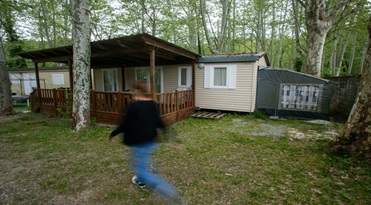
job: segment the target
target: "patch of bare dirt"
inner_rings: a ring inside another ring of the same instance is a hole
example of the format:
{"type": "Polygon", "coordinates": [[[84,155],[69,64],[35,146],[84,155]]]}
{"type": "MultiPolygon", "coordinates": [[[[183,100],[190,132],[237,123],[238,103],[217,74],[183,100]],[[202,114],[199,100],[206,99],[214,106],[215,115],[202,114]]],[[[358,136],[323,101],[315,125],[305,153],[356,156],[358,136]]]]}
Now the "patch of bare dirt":
{"type": "Polygon", "coordinates": [[[20,115],[18,114],[14,114],[16,115],[0,115],[0,123],[1,123],[14,120],[20,117],[20,115]]]}

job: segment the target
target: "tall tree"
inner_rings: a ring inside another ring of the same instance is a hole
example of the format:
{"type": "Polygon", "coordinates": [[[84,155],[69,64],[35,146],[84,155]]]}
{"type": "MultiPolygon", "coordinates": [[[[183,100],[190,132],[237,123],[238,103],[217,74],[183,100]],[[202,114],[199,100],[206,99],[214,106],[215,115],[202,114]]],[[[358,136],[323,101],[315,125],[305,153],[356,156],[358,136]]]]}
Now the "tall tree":
{"type": "Polygon", "coordinates": [[[337,137],[337,141],[335,143],[335,148],[339,151],[356,156],[361,156],[366,157],[371,159],[371,110],[370,106],[371,102],[371,17],[368,23],[369,40],[366,58],[364,63],[363,72],[358,93],[356,100],[349,117],[347,121],[342,130],[337,137]]]}
{"type": "Polygon", "coordinates": [[[0,35],[0,116],[5,115],[9,115],[13,114],[12,105],[11,90],[11,86],[8,69],[7,70],[5,56],[3,48],[2,38],[0,35]]]}
{"type": "Polygon", "coordinates": [[[220,23],[219,25],[220,25],[216,32],[214,32],[215,27],[214,29],[213,25],[212,20],[208,14],[207,5],[205,0],[200,0],[200,11],[206,39],[210,51],[215,54],[224,52],[223,51],[223,49],[225,45],[226,39],[226,33],[228,22],[230,19],[231,0],[219,0],[219,3],[221,7],[221,19],[219,19],[220,23]],[[211,35],[209,29],[207,28],[211,28],[211,35]],[[206,23],[209,22],[211,23],[206,23]]]}
{"type": "Polygon", "coordinates": [[[6,38],[9,44],[8,49],[9,54],[9,58],[7,62],[8,67],[13,68],[23,68],[27,66],[25,59],[24,59],[17,55],[19,53],[23,51],[22,46],[22,42],[19,37],[15,29],[15,19],[12,13],[14,10],[18,9],[15,1],[7,0],[1,0],[0,9],[0,23],[6,34],[6,38]]]}
{"type": "Polygon", "coordinates": [[[72,115],[75,129],[78,131],[79,130],[90,126],[90,58],[91,54],[90,41],[90,7],[89,0],[75,0],[71,1],[71,5],[72,17],[74,45],[73,46],[73,61],[74,65],[73,72],[73,108],[72,115]]]}
{"type": "Polygon", "coordinates": [[[361,6],[366,0],[296,0],[305,8],[306,24],[308,35],[307,39],[308,47],[308,51],[307,56],[302,68],[302,72],[316,76],[320,77],[321,75],[322,56],[323,54],[325,42],[326,37],[329,31],[333,26],[337,24],[345,18],[359,10],[361,6]]]}

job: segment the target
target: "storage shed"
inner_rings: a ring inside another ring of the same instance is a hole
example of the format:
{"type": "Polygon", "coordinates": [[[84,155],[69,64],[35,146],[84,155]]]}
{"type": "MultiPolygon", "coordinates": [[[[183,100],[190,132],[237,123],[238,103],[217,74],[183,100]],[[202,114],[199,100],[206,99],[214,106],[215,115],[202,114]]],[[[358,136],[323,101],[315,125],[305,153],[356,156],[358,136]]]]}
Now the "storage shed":
{"type": "Polygon", "coordinates": [[[262,52],[259,53],[248,53],[225,55],[215,55],[203,56],[198,60],[198,64],[195,70],[195,102],[196,108],[202,109],[223,111],[244,112],[255,112],[258,70],[259,67],[266,67],[270,65],[266,53],[262,52]]]}
{"type": "Polygon", "coordinates": [[[261,112],[268,116],[304,118],[329,119],[329,110],[332,97],[336,88],[336,84],[332,81],[305,74],[286,69],[260,68],[258,75],[258,86],[256,106],[256,110],[261,112]]]}

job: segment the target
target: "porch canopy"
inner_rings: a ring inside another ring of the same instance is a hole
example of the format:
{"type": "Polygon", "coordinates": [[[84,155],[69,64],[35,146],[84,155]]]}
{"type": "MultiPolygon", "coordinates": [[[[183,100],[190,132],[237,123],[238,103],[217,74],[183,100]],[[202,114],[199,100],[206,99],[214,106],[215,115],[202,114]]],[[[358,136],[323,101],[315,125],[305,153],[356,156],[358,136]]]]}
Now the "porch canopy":
{"type": "MultiPolygon", "coordinates": [[[[151,93],[154,94],[154,69],[155,65],[193,64],[194,65],[200,56],[199,55],[181,47],[145,33],[135,35],[127,36],[105,40],[91,42],[91,68],[120,68],[138,66],[150,66],[151,72],[150,78],[151,86],[151,93]]],[[[32,51],[18,54],[24,58],[32,60],[35,64],[37,83],[39,78],[38,63],[51,62],[64,63],[69,65],[70,77],[72,79],[73,57],[73,45],[61,47],[32,51]]],[[[71,80],[71,91],[73,88],[72,80],[71,80]]],[[[37,86],[40,89],[39,83],[37,86]]]]}
{"type": "MultiPolygon", "coordinates": [[[[164,95],[169,95],[169,99],[172,99],[170,103],[162,103],[163,107],[162,114],[174,119],[175,113],[177,119],[181,119],[183,115],[187,117],[194,107],[194,75],[195,65],[200,56],[188,50],[148,34],[143,33],[135,35],[127,36],[105,40],[91,42],[91,68],[117,68],[150,66],[150,91],[153,99],[161,100],[165,99],[164,95]],[[192,76],[192,90],[179,93],[162,94],[161,96],[155,93],[155,65],[179,65],[182,64],[191,64],[193,69],[192,76]],[[193,99],[184,100],[186,96],[193,99]],[[187,111],[184,115],[180,109],[187,111]]],[[[49,96],[57,96],[57,93],[52,94],[51,91],[41,90],[39,79],[39,71],[38,64],[46,62],[68,63],[70,80],[70,88],[73,93],[73,45],[69,46],[61,47],[26,52],[18,54],[23,58],[30,59],[34,62],[36,75],[37,89],[35,100],[40,106],[40,110],[48,111],[47,107],[51,107],[49,113],[55,113],[60,103],[59,101],[49,96]]],[[[95,108],[94,113],[102,112],[108,114],[112,119],[112,111],[107,106],[107,104],[101,105],[97,105],[92,102],[95,108]]],[[[105,93],[105,95],[110,96],[114,99],[123,99],[130,94],[122,94],[105,93]]],[[[122,107],[118,108],[116,103],[111,103],[115,114],[120,115],[122,107]]]]}

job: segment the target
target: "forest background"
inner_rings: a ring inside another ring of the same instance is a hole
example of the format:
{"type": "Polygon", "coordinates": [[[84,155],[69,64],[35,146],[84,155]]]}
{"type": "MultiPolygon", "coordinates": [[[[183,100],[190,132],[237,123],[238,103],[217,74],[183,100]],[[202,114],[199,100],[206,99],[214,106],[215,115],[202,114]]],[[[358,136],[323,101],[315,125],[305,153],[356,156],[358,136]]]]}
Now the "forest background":
{"type": "MultiPolygon", "coordinates": [[[[101,40],[141,33],[147,33],[185,48],[202,55],[222,53],[227,54],[257,52],[267,52],[271,67],[278,68],[285,68],[300,71],[307,52],[307,39],[308,31],[305,18],[305,8],[300,0],[166,0],[162,1],[150,0],[92,0],[90,4],[91,20],[91,41],[101,40]]],[[[68,0],[1,0],[1,19],[3,27],[0,32],[4,45],[8,69],[15,69],[33,66],[32,62],[28,62],[15,54],[21,52],[69,45],[73,44],[71,12],[68,0]]],[[[368,1],[355,12],[335,24],[327,34],[321,68],[321,76],[324,77],[361,74],[364,60],[366,54],[368,38],[367,33],[367,24],[370,14],[370,2],[368,1]]],[[[326,4],[328,11],[341,2],[328,0],[326,4]]],[[[348,1],[347,7],[352,8],[358,1],[348,1]]],[[[43,66],[62,66],[57,64],[47,64],[43,66]]]]}

